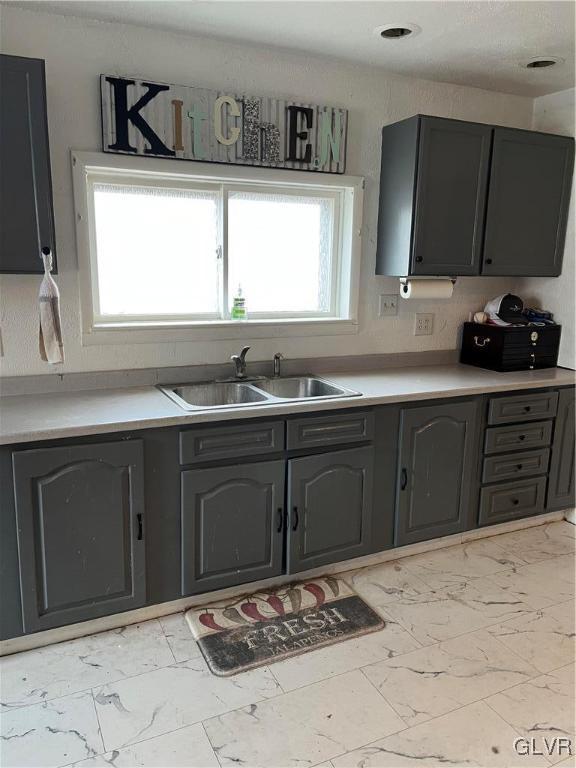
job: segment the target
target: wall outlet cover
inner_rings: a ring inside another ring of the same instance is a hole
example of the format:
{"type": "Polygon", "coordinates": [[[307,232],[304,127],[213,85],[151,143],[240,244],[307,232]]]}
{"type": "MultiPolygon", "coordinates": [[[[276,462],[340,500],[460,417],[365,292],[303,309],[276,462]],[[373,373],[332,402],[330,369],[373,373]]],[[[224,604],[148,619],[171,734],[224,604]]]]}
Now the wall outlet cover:
{"type": "Polygon", "coordinates": [[[433,334],[434,320],[434,313],[418,313],[415,315],[414,336],[423,335],[429,335],[433,334]]]}
{"type": "Polygon", "coordinates": [[[379,298],[379,317],[397,315],[398,313],[398,294],[381,294],[379,298]]]}

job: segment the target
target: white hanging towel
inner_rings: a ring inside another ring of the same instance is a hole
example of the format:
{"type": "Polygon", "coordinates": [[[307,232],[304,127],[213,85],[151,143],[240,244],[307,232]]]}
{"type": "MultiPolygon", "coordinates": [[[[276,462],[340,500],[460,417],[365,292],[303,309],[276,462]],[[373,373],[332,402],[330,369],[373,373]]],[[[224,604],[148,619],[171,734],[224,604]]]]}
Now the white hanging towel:
{"type": "Polygon", "coordinates": [[[39,292],[39,348],[41,359],[51,364],[64,363],[64,355],[60,313],[60,296],[58,288],[51,274],[53,260],[51,250],[47,248],[42,248],[42,256],[44,267],[44,273],[39,292]]]}

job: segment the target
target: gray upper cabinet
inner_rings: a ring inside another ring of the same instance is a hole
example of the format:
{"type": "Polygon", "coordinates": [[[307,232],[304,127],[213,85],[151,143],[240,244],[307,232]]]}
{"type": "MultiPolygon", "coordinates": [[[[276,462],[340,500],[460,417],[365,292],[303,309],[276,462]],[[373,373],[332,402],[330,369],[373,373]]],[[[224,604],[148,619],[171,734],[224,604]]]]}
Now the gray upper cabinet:
{"type": "Polygon", "coordinates": [[[18,546],[24,631],[32,632],[143,606],[146,599],[144,531],[143,452],[141,440],[134,440],[19,451],[13,454],[18,546]]]}
{"type": "Polygon", "coordinates": [[[376,274],[393,276],[508,275],[560,275],[574,156],[573,138],[427,116],[416,116],[383,128],[376,274]]]}
{"type": "Polygon", "coordinates": [[[575,422],[576,418],[575,407],[576,403],[575,398],[576,389],[572,388],[559,390],[558,413],[555,425],[548,487],[547,506],[549,510],[573,508],[576,504],[575,481],[575,422]]]}
{"type": "Polygon", "coordinates": [[[401,411],[396,514],[396,529],[395,542],[397,546],[456,533],[471,527],[471,492],[478,453],[478,439],[479,417],[477,400],[421,407],[406,408],[401,411]]]}
{"type": "Polygon", "coordinates": [[[520,130],[496,128],[494,134],[482,275],[558,276],[561,272],[574,159],[574,142],[573,138],[520,130]]]}
{"type": "Polygon", "coordinates": [[[364,447],[293,459],[289,461],[288,510],[288,572],[293,573],[366,554],[370,549],[372,532],[374,451],[372,447],[364,447]]]}
{"type": "Polygon", "coordinates": [[[196,469],[182,472],[182,591],[183,595],[201,592],[279,575],[282,571],[284,512],[285,460],[205,469],[196,469]]]}
{"type": "Polygon", "coordinates": [[[46,107],[44,61],[0,54],[0,273],[39,273],[43,271],[40,248],[50,247],[54,255],[54,272],[56,272],[54,227],[46,107]]]}
{"type": "Polygon", "coordinates": [[[482,246],[482,238],[491,137],[490,126],[443,119],[422,117],[420,123],[415,206],[410,275],[478,275],[482,246]]]}

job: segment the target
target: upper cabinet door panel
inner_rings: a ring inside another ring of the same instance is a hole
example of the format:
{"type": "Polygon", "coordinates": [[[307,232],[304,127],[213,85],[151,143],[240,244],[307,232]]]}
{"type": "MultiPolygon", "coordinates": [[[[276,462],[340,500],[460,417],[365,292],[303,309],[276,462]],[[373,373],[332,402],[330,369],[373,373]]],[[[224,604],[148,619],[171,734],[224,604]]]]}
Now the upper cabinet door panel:
{"type": "Polygon", "coordinates": [[[492,132],[491,126],[444,119],[421,117],[411,273],[415,275],[479,275],[486,200],[486,192],[492,132]]]}
{"type": "Polygon", "coordinates": [[[0,55],[0,272],[15,273],[39,273],[43,271],[40,248],[48,245],[55,255],[55,244],[46,109],[44,64],[42,60],[0,55]]]}
{"type": "Polygon", "coordinates": [[[511,129],[495,128],[482,273],[486,275],[558,276],[561,271],[574,158],[574,142],[572,138],[511,129]]]}
{"type": "Polygon", "coordinates": [[[27,450],[15,453],[13,458],[24,629],[28,632],[59,626],[142,606],[146,601],[144,524],[143,447],[140,440],[27,450]]]}

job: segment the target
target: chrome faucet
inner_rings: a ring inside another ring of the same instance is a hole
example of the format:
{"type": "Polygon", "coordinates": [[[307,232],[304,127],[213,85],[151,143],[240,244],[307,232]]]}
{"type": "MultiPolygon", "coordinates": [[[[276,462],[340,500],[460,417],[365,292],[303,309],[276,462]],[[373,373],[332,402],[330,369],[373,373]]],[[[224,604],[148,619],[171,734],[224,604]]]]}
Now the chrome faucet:
{"type": "Polygon", "coordinates": [[[285,358],[282,353],[276,352],[273,358],[273,374],[274,378],[280,377],[281,373],[281,360],[285,358]]]}
{"type": "Polygon", "coordinates": [[[235,368],[235,379],[244,379],[247,377],[246,366],[246,360],[245,362],[246,355],[250,348],[249,346],[245,346],[241,351],[239,355],[232,355],[230,359],[233,363],[235,368]]]}

